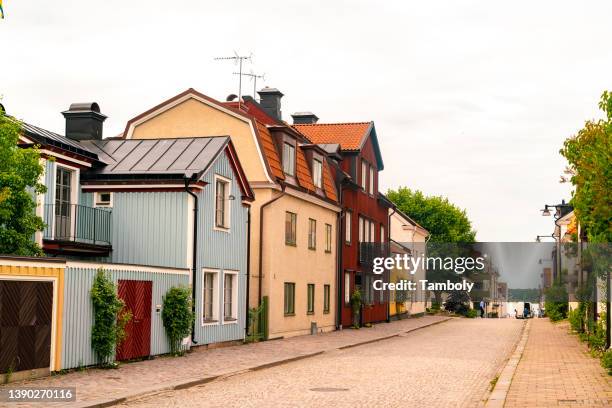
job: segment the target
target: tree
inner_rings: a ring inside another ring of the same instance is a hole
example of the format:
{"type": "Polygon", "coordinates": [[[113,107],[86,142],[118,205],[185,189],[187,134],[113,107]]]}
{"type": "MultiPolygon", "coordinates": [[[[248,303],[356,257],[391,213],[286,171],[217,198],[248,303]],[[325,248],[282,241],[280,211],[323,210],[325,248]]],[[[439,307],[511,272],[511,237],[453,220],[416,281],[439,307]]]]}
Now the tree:
{"type": "MultiPolygon", "coordinates": [[[[405,187],[399,187],[397,191],[389,190],[386,195],[398,208],[427,230],[430,235],[429,244],[427,248],[428,257],[451,257],[470,256],[472,252],[470,244],[475,243],[475,233],[465,211],[459,208],[441,196],[426,196],[420,191],[414,191],[405,187]]],[[[433,282],[457,281],[461,277],[453,271],[442,269],[427,269],[427,280],[433,282]]],[[[436,302],[440,305],[442,292],[435,291],[436,302]]]]}
{"type": "Polygon", "coordinates": [[[569,164],[569,171],[572,175],[570,180],[574,187],[571,203],[580,226],[586,231],[589,242],[596,243],[607,243],[612,242],[612,92],[605,91],[602,95],[599,107],[606,114],[606,119],[587,121],[584,127],[575,136],[568,138],[560,152],[567,160],[569,164]]]}
{"type": "Polygon", "coordinates": [[[184,287],[171,287],[163,299],[162,320],[170,342],[171,353],[175,355],[181,354],[181,341],[191,333],[194,317],[192,310],[191,294],[189,289],[184,287]]]}
{"type": "Polygon", "coordinates": [[[25,256],[39,256],[43,254],[41,248],[31,239],[35,232],[44,229],[43,219],[35,214],[36,204],[34,196],[46,192],[45,186],[38,181],[43,173],[43,166],[39,163],[40,155],[37,148],[22,149],[17,146],[21,129],[19,122],[8,116],[0,108],[0,254],[7,254],[25,256]]]}

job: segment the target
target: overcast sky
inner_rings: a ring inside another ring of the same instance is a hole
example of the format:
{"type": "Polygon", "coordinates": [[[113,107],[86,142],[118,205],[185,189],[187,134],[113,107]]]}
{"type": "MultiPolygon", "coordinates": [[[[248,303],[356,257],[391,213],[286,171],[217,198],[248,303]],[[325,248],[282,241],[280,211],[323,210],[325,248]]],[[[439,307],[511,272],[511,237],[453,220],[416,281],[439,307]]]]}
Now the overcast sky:
{"type": "MultiPolygon", "coordinates": [[[[536,235],[552,233],[552,218],[538,215],[544,203],[552,204],[570,196],[570,186],[557,183],[565,164],[558,152],[565,138],[575,133],[586,119],[600,116],[596,105],[603,90],[612,88],[612,53],[608,42],[612,36],[611,1],[385,1],[170,1],[47,1],[3,0],[6,18],[0,21],[2,51],[0,65],[0,93],[8,112],[33,124],[63,133],[63,117],[58,113],[77,101],[97,101],[106,115],[105,136],[119,134],[128,119],[191,86],[219,100],[238,90],[234,64],[212,60],[216,56],[254,53],[253,61],[244,70],[267,74],[263,84],[279,88],[285,95],[282,109],[286,120],[293,111],[313,110],[323,122],[375,120],[386,168],[380,177],[384,190],[402,185],[421,190],[430,195],[443,195],[466,210],[477,232],[479,241],[533,241],[536,235]]],[[[244,82],[244,93],[252,93],[252,82],[244,82]]]]}

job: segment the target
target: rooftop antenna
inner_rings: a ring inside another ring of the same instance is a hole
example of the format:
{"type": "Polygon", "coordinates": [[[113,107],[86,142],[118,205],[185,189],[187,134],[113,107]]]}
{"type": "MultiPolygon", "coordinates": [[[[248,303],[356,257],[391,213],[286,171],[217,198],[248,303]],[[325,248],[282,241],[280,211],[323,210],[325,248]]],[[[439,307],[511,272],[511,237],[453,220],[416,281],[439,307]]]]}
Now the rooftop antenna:
{"type": "Polygon", "coordinates": [[[235,64],[239,64],[239,78],[238,101],[238,110],[241,106],[241,99],[242,93],[241,94],[242,79],[242,75],[243,77],[242,71],[243,61],[247,60],[252,61],[252,53],[248,56],[241,56],[234,50],[234,56],[226,57],[215,57],[214,60],[233,60],[235,64]]]}
{"type": "Polygon", "coordinates": [[[258,78],[259,79],[264,79],[265,81],[265,73],[260,75],[258,74],[253,73],[253,71],[249,72],[251,73],[242,73],[236,72],[232,73],[235,75],[239,75],[243,76],[250,77],[253,82],[253,100],[257,100],[256,94],[257,84],[256,86],[258,78]]]}

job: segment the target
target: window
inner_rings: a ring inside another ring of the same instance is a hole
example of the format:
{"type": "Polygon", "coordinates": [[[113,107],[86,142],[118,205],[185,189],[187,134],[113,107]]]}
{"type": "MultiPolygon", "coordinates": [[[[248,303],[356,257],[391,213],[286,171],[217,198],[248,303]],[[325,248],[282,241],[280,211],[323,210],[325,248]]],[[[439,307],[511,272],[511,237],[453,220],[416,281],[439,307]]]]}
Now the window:
{"type": "Polygon", "coordinates": [[[287,245],[291,245],[296,246],[296,233],[297,215],[294,213],[286,212],[285,235],[285,241],[287,245]]]}
{"type": "Polygon", "coordinates": [[[374,193],[374,170],[373,166],[370,166],[369,169],[369,190],[368,188],[369,194],[373,195],[374,193]]]}
{"type": "Polygon", "coordinates": [[[309,219],[309,223],[308,242],[308,248],[314,250],[316,249],[316,220],[312,219],[309,219]]]}
{"type": "Polygon", "coordinates": [[[380,242],[383,243],[386,241],[385,228],[382,224],[380,227],[380,242]]]}
{"type": "Polygon", "coordinates": [[[345,240],[346,244],[350,244],[351,243],[352,225],[352,212],[348,211],[347,211],[345,215],[345,240]]]}
{"type": "Polygon", "coordinates": [[[95,207],[112,207],[112,193],[110,192],[96,192],[95,195],[95,207]]]}
{"type": "Polygon", "coordinates": [[[284,173],[291,176],[295,176],[295,148],[292,144],[285,142],[283,146],[283,169],[284,173]]]}
{"type": "Polygon", "coordinates": [[[223,303],[223,316],[224,322],[232,322],[237,320],[237,277],[237,273],[233,272],[224,271],[224,285],[223,292],[224,296],[223,303]]]}
{"type": "Polygon", "coordinates": [[[329,253],[332,251],[332,226],[329,224],[325,224],[326,229],[325,238],[325,251],[329,253]]]}
{"type": "Polygon", "coordinates": [[[73,202],[72,195],[73,191],[72,186],[73,180],[72,171],[66,168],[57,165],[56,172],[55,215],[55,238],[64,239],[68,239],[72,237],[72,213],[73,209],[71,203],[73,202]]]}
{"type": "Polygon", "coordinates": [[[285,282],[284,285],[284,315],[295,315],[295,283],[289,283],[285,282]]]}
{"type": "Polygon", "coordinates": [[[323,312],[325,313],[329,313],[330,311],[330,285],[324,285],[324,299],[323,312]]]}
{"type": "Polygon", "coordinates": [[[368,169],[368,165],[366,161],[362,159],[361,168],[361,187],[365,192],[367,189],[367,185],[368,169]]]}
{"type": "Polygon", "coordinates": [[[215,227],[222,229],[229,229],[229,207],[230,199],[229,195],[230,191],[230,183],[228,179],[223,178],[220,176],[215,176],[215,227]]]}
{"type": "Polygon", "coordinates": [[[218,322],[218,271],[212,270],[203,270],[202,303],[202,324],[210,323],[214,323],[218,322]]]}
{"type": "Polygon", "coordinates": [[[350,274],[349,272],[345,272],[344,277],[344,300],[345,304],[349,304],[350,303],[351,291],[351,283],[350,274]]]}
{"type": "Polygon", "coordinates": [[[359,216],[359,243],[368,242],[375,242],[374,235],[374,223],[366,218],[359,216]]]}
{"type": "Polygon", "coordinates": [[[317,188],[322,188],[322,163],[319,159],[314,159],[313,162],[313,175],[314,183],[317,188]]]}
{"type": "Polygon", "coordinates": [[[315,293],[315,285],[313,284],[308,284],[307,287],[307,314],[314,314],[315,293]]]}

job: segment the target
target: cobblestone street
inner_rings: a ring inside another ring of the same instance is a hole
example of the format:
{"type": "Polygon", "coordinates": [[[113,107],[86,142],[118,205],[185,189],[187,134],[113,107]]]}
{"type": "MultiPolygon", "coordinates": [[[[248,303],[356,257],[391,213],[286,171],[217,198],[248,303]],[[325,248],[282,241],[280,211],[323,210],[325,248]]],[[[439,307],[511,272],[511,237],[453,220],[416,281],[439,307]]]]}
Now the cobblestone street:
{"type": "Polygon", "coordinates": [[[327,352],[318,356],[262,370],[246,372],[187,389],[170,391],[125,403],[128,407],[167,407],[171,406],[192,407],[270,407],[325,406],[336,407],[373,406],[396,407],[417,406],[440,407],[478,407],[490,388],[490,384],[512,351],[521,334],[523,322],[512,319],[454,319],[448,322],[382,341],[355,347],[327,352]]]}

